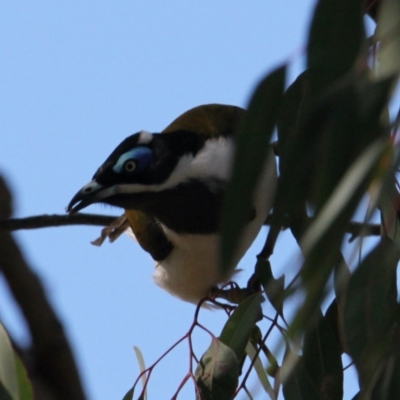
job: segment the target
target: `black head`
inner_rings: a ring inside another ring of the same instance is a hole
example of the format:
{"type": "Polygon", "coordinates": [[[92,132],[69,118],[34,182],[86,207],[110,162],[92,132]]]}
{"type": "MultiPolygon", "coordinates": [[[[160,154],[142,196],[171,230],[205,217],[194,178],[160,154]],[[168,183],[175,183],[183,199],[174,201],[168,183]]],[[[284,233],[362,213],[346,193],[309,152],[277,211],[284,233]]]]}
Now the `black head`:
{"type": "Polygon", "coordinates": [[[153,134],[143,131],[130,136],[120,143],[95,173],[91,182],[84,186],[73,198],[67,208],[70,213],[76,212],[91,204],[99,202],[127,208],[135,208],[135,194],[160,190],[160,185],[166,184],[180,160],[184,157],[194,157],[200,149],[204,146],[205,138],[190,131],[179,130],[165,134],[153,134]]]}

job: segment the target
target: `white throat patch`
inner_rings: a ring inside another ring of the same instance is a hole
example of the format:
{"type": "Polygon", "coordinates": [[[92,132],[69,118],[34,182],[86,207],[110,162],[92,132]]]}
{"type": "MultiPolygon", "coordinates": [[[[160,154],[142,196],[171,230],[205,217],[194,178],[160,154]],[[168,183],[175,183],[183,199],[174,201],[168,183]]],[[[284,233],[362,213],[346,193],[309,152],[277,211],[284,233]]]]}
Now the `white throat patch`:
{"type": "Polygon", "coordinates": [[[164,183],[151,185],[137,184],[124,184],[118,185],[115,191],[120,193],[156,192],[172,188],[182,183],[194,179],[205,180],[212,178],[223,180],[228,180],[231,172],[231,168],[234,146],[233,139],[229,137],[216,137],[208,140],[200,151],[195,156],[189,155],[182,156],[175,168],[169,177],[164,183]]]}

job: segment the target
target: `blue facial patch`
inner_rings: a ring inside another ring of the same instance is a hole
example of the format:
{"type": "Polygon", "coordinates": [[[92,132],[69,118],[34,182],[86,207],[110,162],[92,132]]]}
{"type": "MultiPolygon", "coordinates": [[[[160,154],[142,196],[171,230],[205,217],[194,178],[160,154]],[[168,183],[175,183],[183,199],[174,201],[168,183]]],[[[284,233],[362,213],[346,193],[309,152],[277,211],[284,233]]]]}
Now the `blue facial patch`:
{"type": "Polygon", "coordinates": [[[130,160],[134,161],[136,163],[136,167],[135,171],[141,171],[146,169],[152,164],[154,160],[154,156],[153,152],[150,148],[143,146],[139,146],[123,154],[114,165],[113,170],[117,173],[122,173],[124,168],[125,163],[130,160]]]}

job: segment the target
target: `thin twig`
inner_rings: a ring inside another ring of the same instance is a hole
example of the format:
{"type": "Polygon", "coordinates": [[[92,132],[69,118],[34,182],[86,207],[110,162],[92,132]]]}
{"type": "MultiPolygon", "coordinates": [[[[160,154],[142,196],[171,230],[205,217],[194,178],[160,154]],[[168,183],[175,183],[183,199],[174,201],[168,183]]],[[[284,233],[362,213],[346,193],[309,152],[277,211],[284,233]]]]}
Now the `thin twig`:
{"type": "MultiPolygon", "coordinates": [[[[23,218],[16,218],[0,220],[0,231],[11,231],[29,229],[35,229],[51,227],[55,227],[75,225],[102,226],[107,226],[117,219],[117,216],[79,213],[69,215],[60,215],[56,214],[52,215],[42,215],[23,218]]],[[[380,236],[380,224],[367,224],[356,222],[349,222],[349,223],[345,231],[352,236],[352,240],[362,232],[363,236],[380,236]]],[[[272,217],[270,214],[265,222],[265,225],[270,225],[272,217]]]]}
{"type": "Polygon", "coordinates": [[[51,215],[41,215],[24,218],[16,218],[0,220],[0,230],[11,231],[26,229],[33,229],[64,226],[75,225],[107,226],[117,219],[117,216],[78,213],[70,215],[59,215],[55,214],[51,215]]]}

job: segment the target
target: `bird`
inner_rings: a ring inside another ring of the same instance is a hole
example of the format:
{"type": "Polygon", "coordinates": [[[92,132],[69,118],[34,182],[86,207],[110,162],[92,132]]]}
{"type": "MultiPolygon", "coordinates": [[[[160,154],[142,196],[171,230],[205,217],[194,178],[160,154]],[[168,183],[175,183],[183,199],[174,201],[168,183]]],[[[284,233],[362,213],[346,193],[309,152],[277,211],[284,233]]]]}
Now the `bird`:
{"type": "Polygon", "coordinates": [[[91,181],[82,187],[71,200],[67,208],[67,213],[75,213],[94,203],[102,203],[122,208],[129,228],[142,248],[151,255],[155,263],[154,282],[169,293],[185,301],[196,304],[211,293],[214,289],[228,282],[236,272],[237,265],[256,237],[271,210],[277,181],[276,161],[271,149],[259,178],[253,197],[252,212],[244,229],[228,272],[222,273],[220,266],[220,218],[224,203],[224,196],[230,179],[235,149],[235,139],[246,113],[244,109],[236,106],[217,104],[206,104],[190,109],[174,120],[159,134],[143,130],[124,139],[97,170],[91,181]]]}

